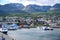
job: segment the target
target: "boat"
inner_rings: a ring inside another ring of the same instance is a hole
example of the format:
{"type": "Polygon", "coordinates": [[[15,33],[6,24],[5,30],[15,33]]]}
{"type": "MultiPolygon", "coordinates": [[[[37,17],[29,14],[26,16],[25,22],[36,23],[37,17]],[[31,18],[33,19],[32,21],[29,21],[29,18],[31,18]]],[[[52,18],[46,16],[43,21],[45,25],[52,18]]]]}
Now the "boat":
{"type": "Polygon", "coordinates": [[[10,24],[7,25],[8,29],[9,30],[17,30],[19,26],[18,26],[14,23],[10,24]]]}
{"type": "Polygon", "coordinates": [[[1,33],[7,34],[8,30],[6,26],[4,25],[3,24],[1,29],[0,27],[0,32],[3,32],[1,33]]]}
{"type": "Polygon", "coordinates": [[[53,30],[53,28],[45,26],[40,26],[42,27],[37,27],[37,29],[46,30],[53,30]]]}
{"type": "Polygon", "coordinates": [[[44,31],[45,30],[53,30],[53,28],[49,27],[42,27],[44,31]]]}
{"type": "Polygon", "coordinates": [[[3,34],[7,34],[8,30],[5,28],[0,28],[0,32],[5,33],[3,34]]]}

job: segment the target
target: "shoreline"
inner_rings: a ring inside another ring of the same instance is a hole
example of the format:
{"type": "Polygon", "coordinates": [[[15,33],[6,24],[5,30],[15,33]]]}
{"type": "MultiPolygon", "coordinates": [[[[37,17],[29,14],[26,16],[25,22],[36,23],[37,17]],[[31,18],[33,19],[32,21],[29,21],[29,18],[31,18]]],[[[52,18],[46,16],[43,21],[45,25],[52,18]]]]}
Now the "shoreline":
{"type": "Polygon", "coordinates": [[[60,27],[51,27],[54,28],[60,28],[60,27]]]}

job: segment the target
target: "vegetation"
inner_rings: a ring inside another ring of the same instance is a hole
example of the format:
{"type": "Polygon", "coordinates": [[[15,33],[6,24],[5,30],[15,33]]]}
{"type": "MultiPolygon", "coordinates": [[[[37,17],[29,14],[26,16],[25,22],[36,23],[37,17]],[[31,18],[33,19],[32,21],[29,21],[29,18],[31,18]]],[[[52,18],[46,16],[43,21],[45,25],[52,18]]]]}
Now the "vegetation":
{"type": "Polygon", "coordinates": [[[54,16],[60,16],[60,12],[37,12],[33,13],[10,13],[6,14],[8,13],[2,14],[0,14],[0,17],[7,16],[11,16],[14,17],[12,16],[24,17],[30,17],[34,18],[38,17],[42,17],[42,15],[54,16]]]}

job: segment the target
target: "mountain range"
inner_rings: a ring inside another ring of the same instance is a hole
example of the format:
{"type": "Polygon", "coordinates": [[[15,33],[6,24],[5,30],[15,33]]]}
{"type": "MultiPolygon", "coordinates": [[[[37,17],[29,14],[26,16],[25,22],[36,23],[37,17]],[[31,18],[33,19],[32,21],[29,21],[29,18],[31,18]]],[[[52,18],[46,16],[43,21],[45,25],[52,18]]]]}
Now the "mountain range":
{"type": "Polygon", "coordinates": [[[42,6],[34,4],[30,4],[26,6],[22,5],[24,4],[14,3],[9,3],[11,4],[0,5],[0,15],[4,14],[15,13],[30,13],[39,12],[43,12],[54,11],[59,12],[60,10],[60,4],[56,4],[53,6],[42,6]]]}

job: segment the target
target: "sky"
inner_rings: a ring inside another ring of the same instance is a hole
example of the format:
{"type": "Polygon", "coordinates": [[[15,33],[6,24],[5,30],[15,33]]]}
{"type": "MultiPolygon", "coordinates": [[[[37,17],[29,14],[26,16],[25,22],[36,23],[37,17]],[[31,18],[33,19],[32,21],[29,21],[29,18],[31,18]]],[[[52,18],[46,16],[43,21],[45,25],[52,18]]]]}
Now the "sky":
{"type": "Polygon", "coordinates": [[[44,5],[51,5],[52,6],[57,3],[60,3],[60,0],[0,0],[0,4],[5,5],[3,4],[14,3],[21,3],[25,6],[31,4],[35,4],[43,6],[44,5]]]}

